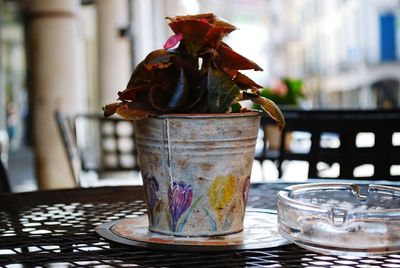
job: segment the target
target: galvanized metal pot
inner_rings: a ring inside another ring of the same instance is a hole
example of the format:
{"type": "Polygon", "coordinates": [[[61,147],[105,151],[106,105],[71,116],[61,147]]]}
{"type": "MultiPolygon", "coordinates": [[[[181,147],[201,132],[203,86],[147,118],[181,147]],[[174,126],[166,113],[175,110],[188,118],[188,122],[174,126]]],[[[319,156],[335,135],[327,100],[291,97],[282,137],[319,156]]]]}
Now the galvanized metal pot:
{"type": "Polygon", "coordinates": [[[243,222],[249,187],[251,170],[254,156],[256,140],[260,122],[260,114],[254,112],[231,114],[179,114],[165,115],[146,119],[135,122],[135,132],[140,166],[142,174],[149,220],[149,230],[158,233],[180,236],[208,236],[223,235],[243,231],[243,222]]]}

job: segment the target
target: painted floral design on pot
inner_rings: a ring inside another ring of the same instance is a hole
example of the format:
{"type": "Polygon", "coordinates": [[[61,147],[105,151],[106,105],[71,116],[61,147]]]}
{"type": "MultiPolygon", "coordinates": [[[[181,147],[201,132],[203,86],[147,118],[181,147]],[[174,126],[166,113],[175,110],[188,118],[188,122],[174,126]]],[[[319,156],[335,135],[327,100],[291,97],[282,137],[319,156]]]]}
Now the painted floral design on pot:
{"type": "Polygon", "coordinates": [[[149,185],[147,190],[150,202],[149,207],[154,207],[155,215],[159,219],[156,225],[151,225],[149,216],[149,230],[156,233],[175,236],[211,236],[232,234],[243,230],[243,216],[247,185],[246,179],[250,174],[257,134],[259,129],[260,115],[256,113],[250,113],[245,115],[199,116],[165,115],[135,122],[135,131],[141,172],[150,179],[154,176],[158,183],[158,187],[156,206],[150,197],[155,195],[151,194],[157,188],[155,183],[149,185]]]}
{"type": "Polygon", "coordinates": [[[144,183],[144,191],[148,210],[149,220],[150,224],[153,226],[158,224],[159,218],[157,215],[157,209],[160,205],[160,200],[158,196],[159,186],[157,179],[154,176],[150,177],[145,176],[143,177],[144,183]]]}
{"type": "Polygon", "coordinates": [[[183,228],[183,224],[178,228],[177,224],[179,219],[184,213],[192,204],[193,192],[192,186],[184,183],[184,182],[174,182],[168,190],[168,194],[169,208],[171,214],[172,220],[172,231],[174,232],[179,231],[183,228]]]}
{"type": "Polygon", "coordinates": [[[228,175],[226,176],[217,176],[211,184],[208,193],[208,197],[209,203],[211,207],[216,213],[220,228],[218,228],[223,230],[229,228],[234,218],[234,215],[237,205],[236,195],[237,191],[237,179],[232,175],[228,175]]]}

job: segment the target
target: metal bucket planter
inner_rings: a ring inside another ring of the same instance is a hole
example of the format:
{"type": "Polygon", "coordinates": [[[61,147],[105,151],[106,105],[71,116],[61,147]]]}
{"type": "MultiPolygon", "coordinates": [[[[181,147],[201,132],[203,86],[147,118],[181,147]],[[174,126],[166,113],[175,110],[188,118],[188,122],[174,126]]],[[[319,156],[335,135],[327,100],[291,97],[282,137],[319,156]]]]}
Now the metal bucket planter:
{"type": "Polygon", "coordinates": [[[244,214],[247,200],[256,140],[260,122],[260,114],[253,112],[236,114],[172,115],[164,115],[135,122],[135,132],[140,166],[142,174],[149,220],[149,230],[158,233],[180,236],[212,236],[229,234],[242,231],[244,214]]]}

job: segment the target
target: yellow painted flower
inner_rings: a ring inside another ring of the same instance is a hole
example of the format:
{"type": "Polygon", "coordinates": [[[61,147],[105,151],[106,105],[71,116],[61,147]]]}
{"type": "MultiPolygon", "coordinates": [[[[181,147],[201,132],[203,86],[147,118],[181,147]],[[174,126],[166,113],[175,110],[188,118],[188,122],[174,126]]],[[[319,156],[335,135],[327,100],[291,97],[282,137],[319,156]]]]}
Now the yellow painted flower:
{"type": "Polygon", "coordinates": [[[222,220],[223,216],[222,212],[225,207],[231,202],[234,196],[237,191],[237,182],[235,177],[231,175],[226,176],[217,176],[211,184],[208,192],[208,196],[209,202],[211,206],[216,212],[218,214],[219,220],[222,220]]]}

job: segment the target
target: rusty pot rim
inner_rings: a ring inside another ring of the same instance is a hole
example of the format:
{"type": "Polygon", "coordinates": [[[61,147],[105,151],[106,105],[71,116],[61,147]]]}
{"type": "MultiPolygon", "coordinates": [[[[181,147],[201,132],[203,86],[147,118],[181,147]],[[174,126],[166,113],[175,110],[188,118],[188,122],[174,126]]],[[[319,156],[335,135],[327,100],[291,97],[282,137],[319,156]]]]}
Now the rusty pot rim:
{"type": "Polygon", "coordinates": [[[196,119],[200,119],[221,118],[235,118],[252,117],[261,116],[263,112],[253,111],[248,111],[250,112],[232,113],[179,113],[163,114],[151,116],[150,118],[166,119],[167,118],[179,118],[196,119]]]}

